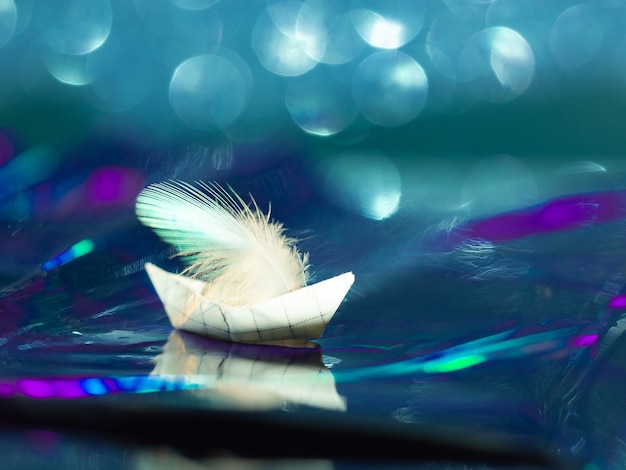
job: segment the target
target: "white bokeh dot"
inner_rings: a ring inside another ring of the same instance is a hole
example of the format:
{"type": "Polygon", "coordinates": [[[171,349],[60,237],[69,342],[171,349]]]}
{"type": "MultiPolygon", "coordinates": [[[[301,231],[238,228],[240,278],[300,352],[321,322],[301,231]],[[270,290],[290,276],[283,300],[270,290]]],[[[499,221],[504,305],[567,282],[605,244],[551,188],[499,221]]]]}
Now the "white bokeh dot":
{"type": "Polygon", "coordinates": [[[241,69],[246,63],[233,60],[228,56],[216,54],[194,56],[179,65],[174,72],[170,84],[169,97],[170,103],[176,114],[185,124],[194,129],[207,130],[218,128],[223,128],[234,121],[245,108],[250,92],[249,73],[241,69]]]}
{"type": "Polygon", "coordinates": [[[413,39],[423,27],[426,8],[426,3],[412,0],[388,0],[383,2],[375,0],[353,0],[352,20],[357,31],[365,42],[374,47],[385,49],[393,49],[401,47],[413,39]]]}
{"type": "Polygon", "coordinates": [[[535,71],[535,60],[533,52],[527,41],[517,32],[509,28],[501,27],[485,28],[474,35],[467,41],[459,60],[459,75],[462,80],[474,80],[474,88],[482,89],[486,99],[491,101],[502,102],[508,101],[524,93],[531,84],[535,71]]]}
{"type": "Polygon", "coordinates": [[[354,150],[339,155],[326,162],[324,190],[327,198],[332,203],[349,211],[374,220],[382,220],[390,217],[396,212],[399,206],[402,194],[402,182],[399,170],[394,162],[381,152],[372,150],[354,150]]]}
{"type": "Polygon", "coordinates": [[[308,133],[320,136],[328,136],[333,135],[347,128],[357,117],[358,111],[350,96],[349,84],[343,81],[335,80],[323,69],[318,68],[314,71],[303,76],[292,79],[286,88],[285,104],[294,122],[303,130],[308,133]]]}
{"type": "Polygon", "coordinates": [[[211,7],[221,0],[170,0],[173,4],[180,8],[193,11],[203,10],[211,7]]]}
{"type": "Polygon", "coordinates": [[[309,6],[300,2],[288,1],[273,4],[261,12],[252,31],[252,46],[260,62],[267,70],[278,75],[287,76],[297,76],[305,73],[314,68],[324,55],[326,47],[326,32],[320,16],[309,6]]]}
{"type": "Polygon", "coordinates": [[[600,49],[603,39],[603,30],[594,10],[590,5],[580,4],[571,7],[562,12],[555,21],[550,32],[548,46],[559,67],[564,70],[569,70],[578,68],[590,61],[600,49]]]}
{"type": "Polygon", "coordinates": [[[16,29],[18,16],[18,12],[15,3],[11,0],[0,0],[0,47],[2,47],[8,43],[14,36],[16,29]]]}
{"type": "Polygon", "coordinates": [[[107,39],[111,31],[113,20],[112,8],[108,0],[56,0],[40,2],[37,6],[39,33],[50,48],[59,53],[79,55],[89,53],[99,48],[107,39]]]}
{"type": "Polygon", "coordinates": [[[411,57],[399,51],[382,51],[370,55],[361,62],[355,73],[353,81],[353,98],[364,117],[374,124],[385,126],[396,126],[404,124],[416,117],[421,111],[426,103],[428,92],[428,81],[425,73],[421,66],[411,57]]]}

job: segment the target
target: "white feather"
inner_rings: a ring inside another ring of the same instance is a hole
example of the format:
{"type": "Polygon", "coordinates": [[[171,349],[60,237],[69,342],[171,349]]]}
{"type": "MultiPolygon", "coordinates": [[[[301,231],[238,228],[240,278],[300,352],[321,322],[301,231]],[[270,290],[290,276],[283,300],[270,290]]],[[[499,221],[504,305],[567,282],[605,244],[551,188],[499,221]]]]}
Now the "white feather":
{"type": "Polygon", "coordinates": [[[284,236],[282,224],[270,220],[269,214],[263,214],[253,200],[250,208],[232,189],[227,191],[217,184],[197,183],[198,187],[184,182],[173,181],[150,185],[139,194],[136,205],[136,213],[141,222],[154,230],[159,237],[176,247],[180,255],[185,256],[190,264],[183,274],[187,273],[208,282],[204,295],[214,301],[228,305],[246,305],[270,299],[305,286],[308,279],[307,255],[299,253],[295,245],[295,240],[284,236]]]}

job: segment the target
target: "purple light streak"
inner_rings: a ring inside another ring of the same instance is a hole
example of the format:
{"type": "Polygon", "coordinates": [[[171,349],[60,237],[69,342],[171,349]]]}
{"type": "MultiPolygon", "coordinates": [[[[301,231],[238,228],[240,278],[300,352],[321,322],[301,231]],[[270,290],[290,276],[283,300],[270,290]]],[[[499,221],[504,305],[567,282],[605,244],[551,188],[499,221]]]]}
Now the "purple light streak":
{"type": "Polygon", "coordinates": [[[452,242],[457,243],[460,239],[475,238],[483,239],[495,242],[504,242],[533,235],[559,232],[610,221],[626,216],[626,195],[622,192],[604,192],[602,193],[589,193],[555,199],[538,206],[531,208],[499,215],[486,219],[470,223],[460,228],[459,232],[452,242]]]}
{"type": "Polygon", "coordinates": [[[593,346],[597,341],[600,335],[596,334],[590,335],[582,335],[574,338],[572,345],[574,347],[578,347],[580,348],[593,346]]]}
{"type": "Polygon", "coordinates": [[[626,295],[616,295],[611,298],[609,302],[609,308],[619,309],[623,309],[626,308],[626,295]]]}
{"type": "Polygon", "coordinates": [[[23,394],[30,397],[44,399],[56,396],[55,391],[51,383],[45,380],[39,379],[22,379],[17,382],[17,389],[23,394]]]}
{"type": "Polygon", "coordinates": [[[198,384],[188,384],[185,376],[178,377],[174,376],[161,377],[139,375],[141,376],[93,377],[52,377],[26,378],[7,380],[0,382],[0,398],[16,395],[22,395],[37,399],[55,398],[60,399],[72,399],[84,397],[123,393],[147,393],[152,392],[193,389],[198,388],[198,384]]]}
{"type": "Polygon", "coordinates": [[[9,161],[14,155],[14,151],[13,144],[10,138],[4,133],[0,132],[0,166],[9,161]]]}
{"type": "Polygon", "coordinates": [[[143,176],[138,171],[129,168],[114,166],[100,167],[92,172],[85,183],[84,189],[84,193],[86,197],[86,202],[93,206],[104,206],[114,204],[125,204],[133,202],[144,183],[143,176]]]}

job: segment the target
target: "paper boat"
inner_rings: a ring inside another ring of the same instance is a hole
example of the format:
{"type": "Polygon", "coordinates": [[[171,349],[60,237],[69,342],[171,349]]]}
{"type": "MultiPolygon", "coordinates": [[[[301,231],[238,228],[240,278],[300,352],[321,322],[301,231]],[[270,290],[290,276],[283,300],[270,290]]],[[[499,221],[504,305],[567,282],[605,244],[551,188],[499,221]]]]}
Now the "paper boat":
{"type": "Polygon", "coordinates": [[[222,401],[223,406],[257,410],[281,408],[286,404],[302,405],[338,411],[346,411],[346,399],[338,394],[332,372],[323,365],[320,348],[299,349],[218,341],[175,330],[171,333],[161,355],[155,358],[156,365],[151,374],[162,376],[187,376],[190,381],[208,385],[192,392],[208,399],[222,401]]]}
{"type": "Polygon", "coordinates": [[[146,263],[145,268],[163,304],[171,323],[175,328],[214,338],[237,342],[252,343],[288,340],[303,340],[319,338],[354,282],[354,275],[349,272],[253,305],[237,306],[223,305],[201,295],[207,284],[203,281],[167,272],[150,263],[146,263]]]}

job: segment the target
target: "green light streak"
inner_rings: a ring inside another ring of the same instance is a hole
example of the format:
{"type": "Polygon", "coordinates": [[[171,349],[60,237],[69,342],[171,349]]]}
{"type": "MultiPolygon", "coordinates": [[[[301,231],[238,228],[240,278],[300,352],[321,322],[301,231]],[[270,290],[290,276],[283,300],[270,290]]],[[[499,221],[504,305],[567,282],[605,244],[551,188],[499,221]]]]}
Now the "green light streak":
{"type": "Polygon", "coordinates": [[[446,360],[436,361],[423,364],[423,372],[428,373],[443,373],[455,371],[475,366],[486,361],[487,357],[480,355],[468,355],[470,356],[465,356],[453,358],[446,360]]]}
{"type": "Polygon", "coordinates": [[[85,239],[78,242],[70,248],[75,258],[83,256],[91,252],[94,248],[94,244],[92,240],[88,239],[85,239]]]}
{"type": "Polygon", "coordinates": [[[49,271],[65,264],[75,259],[92,252],[95,246],[93,241],[89,239],[85,239],[76,243],[70,248],[51,259],[42,264],[41,267],[44,271],[49,271]]]}

